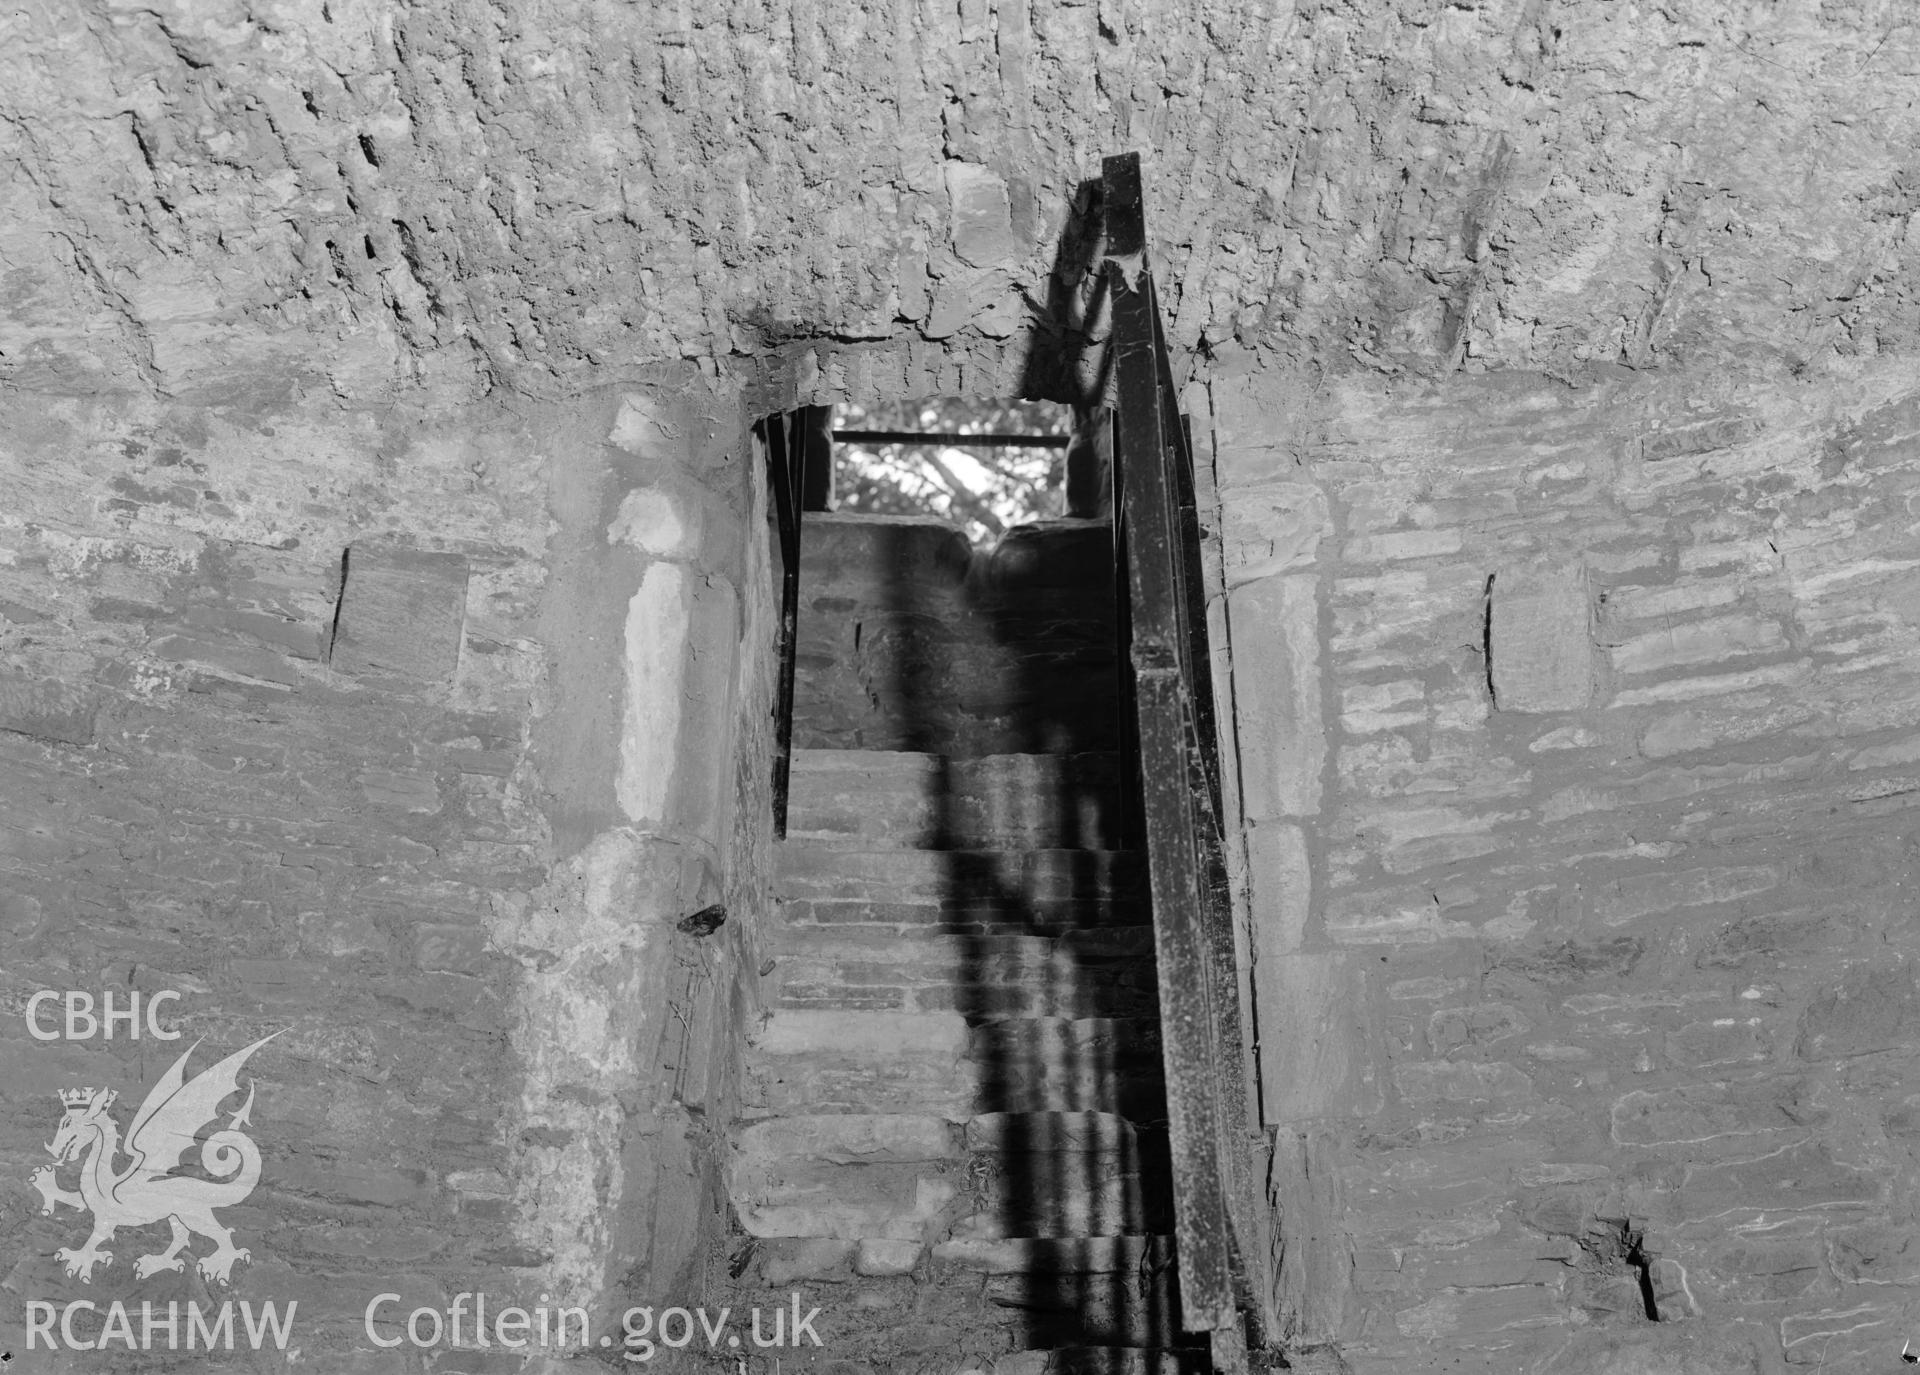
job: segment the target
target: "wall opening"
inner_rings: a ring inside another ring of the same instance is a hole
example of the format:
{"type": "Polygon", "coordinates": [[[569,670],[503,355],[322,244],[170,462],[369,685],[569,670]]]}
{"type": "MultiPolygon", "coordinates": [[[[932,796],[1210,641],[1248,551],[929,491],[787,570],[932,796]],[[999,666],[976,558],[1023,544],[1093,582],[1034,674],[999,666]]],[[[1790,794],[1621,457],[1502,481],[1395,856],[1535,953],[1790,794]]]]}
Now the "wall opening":
{"type": "Polygon", "coordinates": [[[961,527],[975,545],[995,541],[1016,525],[1086,513],[1070,510],[1068,473],[1076,442],[1076,409],[1048,402],[947,397],[869,405],[841,405],[833,413],[835,509],[852,513],[884,515],[933,515],[961,527]]]}

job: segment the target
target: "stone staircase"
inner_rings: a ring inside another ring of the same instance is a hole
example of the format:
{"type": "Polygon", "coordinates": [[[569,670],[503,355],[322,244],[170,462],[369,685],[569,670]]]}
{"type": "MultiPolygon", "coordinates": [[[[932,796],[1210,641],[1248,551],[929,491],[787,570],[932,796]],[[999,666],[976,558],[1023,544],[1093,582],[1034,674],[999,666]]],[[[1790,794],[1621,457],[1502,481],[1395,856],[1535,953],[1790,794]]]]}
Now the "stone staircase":
{"type": "Polygon", "coordinates": [[[732,1202],[751,1240],[736,1253],[736,1304],[781,1302],[796,1288],[821,1309],[821,1365],[956,1374],[971,1367],[1007,1375],[1159,1375],[1205,1367],[1179,1335],[1152,937],[1141,857],[1115,849],[1116,764],[1112,755],[1002,755],[966,760],[888,751],[810,749],[795,752],[787,841],[778,848],[775,1009],[747,1051],[746,1116],[732,1138],[732,1202]]]}

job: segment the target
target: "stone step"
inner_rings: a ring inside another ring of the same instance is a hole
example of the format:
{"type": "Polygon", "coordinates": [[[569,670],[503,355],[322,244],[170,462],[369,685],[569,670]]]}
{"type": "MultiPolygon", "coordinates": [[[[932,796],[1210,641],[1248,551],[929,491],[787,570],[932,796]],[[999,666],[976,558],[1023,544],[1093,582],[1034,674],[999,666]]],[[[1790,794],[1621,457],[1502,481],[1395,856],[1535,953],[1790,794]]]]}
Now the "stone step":
{"type": "Polygon", "coordinates": [[[736,1155],[734,1208],[745,1231],[759,1237],[901,1240],[977,1240],[1007,1238],[1096,1238],[1149,1234],[1173,1225],[1168,1181],[1156,1181],[1151,1188],[1137,1175],[1086,1174],[1084,1166],[1103,1157],[1021,1157],[1035,1168],[1011,1175],[931,1164],[818,1165],[801,1162],[750,1160],[736,1155]]]}
{"type": "Polygon", "coordinates": [[[732,1191],[738,1217],[749,1234],[763,1237],[919,1240],[958,1238],[1117,1236],[1162,1230],[1171,1225],[1171,1179],[1164,1166],[1143,1177],[1136,1152],[1068,1150],[1064,1152],[973,1150],[964,1145],[974,1130],[925,1115],[842,1114],[783,1117],[749,1123],[732,1134],[732,1191]]]}
{"type": "Polygon", "coordinates": [[[1023,1284],[1039,1299],[1060,1293],[1055,1278],[1093,1290],[1119,1284],[1152,1289],[1172,1274],[1173,1238],[1168,1234],[1088,1238],[1010,1238],[953,1240],[929,1244],[912,1240],[824,1238],[754,1238],[752,1263],[763,1282],[780,1287],[798,1281],[843,1281],[857,1275],[882,1279],[929,1272],[935,1280],[949,1280],[961,1273],[984,1276],[1003,1296],[1017,1294],[1023,1284]]]}
{"type": "Polygon", "coordinates": [[[735,1150],[762,1160],[830,1165],[919,1164],[959,1166],[980,1158],[995,1159],[992,1170],[1012,1174],[1032,1168],[1016,1157],[1092,1157],[1096,1163],[1084,1166],[1069,1161],[1059,1169],[1098,1169],[1110,1174],[1169,1175],[1167,1136],[1164,1124],[1142,1126],[1111,1112],[1073,1111],[1069,1112],[989,1112],[958,1122],[937,1115],[906,1113],[799,1114],[746,1121],[735,1128],[735,1150]]]}
{"type": "MultiPolygon", "coordinates": [[[[1099,1238],[1151,1234],[1169,1230],[1174,1224],[1170,1178],[1147,1179],[1137,1174],[1105,1173],[1101,1156],[1050,1156],[1034,1154],[1017,1157],[1022,1165],[998,1173],[987,1169],[969,1177],[969,1210],[955,1220],[947,1236],[951,1241],[1015,1238],[1099,1238]]],[[[1004,1156],[997,1163],[1010,1164],[1004,1156]]]]}
{"type": "Polygon", "coordinates": [[[1149,921],[1145,861],[1136,852],[1062,849],[961,851],[897,849],[851,849],[791,841],[776,847],[774,889],[783,921],[792,926],[870,926],[902,933],[1009,929],[1042,932],[1088,927],[1146,925],[1149,921]]]}
{"type": "Polygon", "coordinates": [[[787,820],[787,837],[868,848],[879,846],[938,849],[1109,849],[1119,838],[1119,762],[1115,754],[1004,754],[965,759],[898,751],[800,749],[793,752],[787,820]]]}
{"type": "Polygon", "coordinates": [[[779,1007],[942,1012],[957,1012],[974,1017],[1151,1017],[1158,1007],[1151,927],[1079,930],[1054,936],[985,932],[974,934],[933,933],[911,940],[891,932],[844,928],[789,929],[783,936],[775,973],[779,1007]]]}
{"type": "Polygon", "coordinates": [[[760,1120],[736,1128],[732,1135],[731,1191],[740,1222],[751,1235],[765,1237],[920,1240],[942,1225],[965,1182],[964,1127],[940,1117],[921,1114],[850,1114],[806,1114],[760,1120]]]}
{"type": "MultiPolygon", "coordinates": [[[[933,1245],[931,1259],[936,1266],[999,1277],[1065,1276],[1070,1277],[1102,1276],[1149,1277],[1170,1273],[1174,1239],[1168,1234],[1083,1238],[1013,1238],[952,1240],[933,1245]]],[[[1040,1294],[1045,1287],[1036,1284],[1033,1292],[1040,1294]]]]}
{"type": "Polygon", "coordinates": [[[1109,1111],[988,1112],[958,1122],[928,1114],[805,1114],[748,1121],[736,1130],[760,1130],[769,1141],[777,1137],[785,1156],[830,1164],[856,1164],[961,1161],[975,1155],[1011,1155],[1024,1153],[1106,1155],[1121,1159],[1127,1172],[1136,1171],[1141,1157],[1165,1156],[1165,1127],[1142,1126],[1109,1111]]]}
{"type": "Polygon", "coordinates": [[[1180,1350],[1112,1347],[1071,1347],[1011,1352],[993,1360],[992,1375],[1207,1375],[1212,1366],[1207,1350],[1192,1348],[1180,1350]]]}
{"type": "MultiPolygon", "coordinates": [[[[984,1295],[993,1306],[1018,1312],[1025,1346],[1041,1348],[1108,1347],[1161,1350],[1183,1340],[1171,1238],[1123,1237],[1060,1244],[1091,1248],[1116,1247],[1115,1253],[1074,1267],[1028,1263],[1025,1268],[989,1271],[984,1295]]],[[[1029,1240],[1017,1245],[1036,1247],[1048,1244],[1029,1240]]],[[[1010,1243],[981,1242],[981,1249],[1010,1243]]],[[[935,1247],[934,1258],[938,1266],[943,1248],[935,1247]]]]}
{"type": "Polygon", "coordinates": [[[1157,1146],[1164,1153],[1165,1129],[1145,1128],[1115,1113],[1098,1111],[1069,1112],[998,1112],[978,1114],[964,1124],[963,1146],[967,1151],[1009,1154],[1024,1152],[1110,1154],[1135,1162],[1143,1151],[1151,1154],[1157,1146]]]}
{"type": "Polygon", "coordinates": [[[921,1113],[960,1121],[980,1113],[1112,1111],[1136,1120],[1159,1121],[1166,1115],[1157,1020],[1146,1018],[1009,1018],[972,1024],[960,1014],[794,1009],[778,1009],[754,1038],[747,1056],[747,1110],[763,1115],[795,1113],[921,1113]]]}

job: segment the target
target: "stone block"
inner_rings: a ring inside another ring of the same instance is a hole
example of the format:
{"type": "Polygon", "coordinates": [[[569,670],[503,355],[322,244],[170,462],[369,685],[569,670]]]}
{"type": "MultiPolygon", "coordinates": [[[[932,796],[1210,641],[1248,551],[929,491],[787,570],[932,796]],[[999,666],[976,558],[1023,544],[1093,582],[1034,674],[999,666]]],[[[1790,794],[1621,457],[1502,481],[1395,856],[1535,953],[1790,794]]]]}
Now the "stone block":
{"type": "Polygon", "coordinates": [[[1305,482],[1280,482],[1235,490],[1222,508],[1222,538],[1228,582],[1237,585],[1313,564],[1322,540],[1333,530],[1327,497],[1319,487],[1305,482]]]}
{"type": "Polygon", "coordinates": [[[1738,919],[1718,929],[1694,959],[1700,969],[1733,969],[1749,964],[1766,965],[1783,959],[1829,952],[1849,944],[1854,937],[1849,925],[1834,922],[1829,913],[1807,910],[1761,914],[1738,919]]]}
{"type": "Polygon", "coordinates": [[[349,673],[393,674],[432,685],[447,682],[457,667],[463,632],[469,566],[464,556],[376,544],[356,544],[347,551],[344,579],[330,658],[333,667],[349,673]]]}
{"type": "Polygon", "coordinates": [[[1495,706],[1501,711],[1534,713],[1585,710],[1593,696],[1591,602],[1585,567],[1575,561],[1559,565],[1519,565],[1501,569],[1492,580],[1488,633],[1491,684],[1495,706]]]}
{"type": "Polygon", "coordinates": [[[1860,1226],[1828,1234],[1828,1260],[1835,1274],[1843,1281],[1908,1286],[1920,1285],[1920,1241],[1909,1224],[1876,1219],[1860,1226]]]}
{"type": "Polygon", "coordinates": [[[1041,1239],[1031,1238],[1002,1238],[951,1240],[933,1246],[933,1261],[960,1270],[999,1275],[1066,1274],[1114,1274],[1139,1272],[1148,1258],[1164,1253],[1165,1239],[1151,1236],[1113,1236],[1105,1237],[1041,1239]]]}
{"type": "Polygon", "coordinates": [[[1639,620],[1659,620],[1728,605],[1738,601],[1743,594],[1746,584],[1740,579],[1693,580],[1675,585],[1644,587],[1622,587],[1611,590],[1604,595],[1605,618],[1610,625],[1639,620]]]}
{"type": "Polygon", "coordinates": [[[948,161],[944,170],[950,205],[950,227],[954,251],[965,263],[982,268],[1005,263],[1020,252],[1012,230],[1008,184],[988,168],[958,161],[948,161]]]}
{"type": "Polygon", "coordinates": [[[1713,1247],[1703,1260],[1690,1257],[1691,1284],[1697,1284],[1705,1297],[1740,1303],[1763,1303],[1789,1301],[1803,1298],[1823,1280],[1825,1243],[1818,1235],[1788,1233],[1781,1236],[1737,1235],[1713,1247]]]}
{"type": "Polygon", "coordinates": [[[1614,669],[1628,675],[1660,673],[1714,664],[1733,658],[1781,651],[1789,647],[1783,627],[1776,621],[1751,615],[1733,615],[1668,626],[1630,639],[1609,651],[1614,669]]]}
{"type": "Polygon", "coordinates": [[[1501,1062],[1420,1062],[1396,1066],[1393,1073],[1395,1085],[1403,1097],[1412,1102],[1480,1102],[1503,1103],[1532,1096],[1533,1086],[1530,1077],[1512,1065],[1501,1062]]]}
{"type": "Polygon", "coordinates": [[[0,729],[51,743],[91,745],[95,734],[98,703],[95,693],[83,688],[54,680],[0,674],[0,729]]]}
{"type": "Polygon", "coordinates": [[[1668,1056],[1675,1064],[1694,1069],[1761,1063],[1769,1060],[1772,1050],[1771,1039],[1759,1018],[1718,1018],[1711,1021],[1687,1023],[1667,1035],[1666,1046],[1668,1056]]]}
{"type": "Polygon", "coordinates": [[[1322,777],[1326,756],[1326,733],[1323,721],[1319,614],[1316,581],[1311,575],[1297,574],[1264,579],[1237,588],[1229,594],[1228,616],[1232,639],[1241,790],[1246,817],[1255,821],[1319,813],[1322,777]]]}
{"type": "Polygon", "coordinates": [[[441,808],[441,798],[435,778],[429,773],[405,773],[389,769],[372,768],[361,771],[356,780],[361,794],[369,806],[413,813],[433,813],[441,808]]]}
{"type": "Polygon", "coordinates": [[[741,1162],[763,1168],[783,1160],[805,1159],[834,1164],[935,1162],[959,1158],[958,1129],[943,1118],[923,1115],[831,1114],[777,1118],[752,1124],[739,1131],[734,1142],[741,1162]]]}
{"type": "Polygon", "coordinates": [[[1679,1207],[1689,1221],[1720,1218],[1735,1209],[1767,1213],[1814,1209],[1834,1210],[1850,1204],[1863,1211],[1879,1204],[1882,1190],[1872,1173],[1834,1158],[1824,1141],[1801,1141],[1753,1159],[1740,1159],[1687,1165],[1678,1190],[1679,1207]]]}
{"type": "Polygon", "coordinates": [[[1610,704],[1616,707],[1668,704],[1711,697],[1725,697],[1758,690],[1799,687],[1813,676],[1812,664],[1803,660],[1778,663],[1727,673],[1693,676],[1649,683],[1615,693],[1610,704]]]}
{"type": "MultiPolygon", "coordinates": [[[[1226,493],[1225,505],[1229,520],[1249,489],[1262,493],[1251,500],[1263,502],[1268,482],[1293,483],[1301,471],[1296,462],[1296,438],[1308,424],[1303,403],[1312,388],[1301,378],[1271,371],[1216,376],[1210,384],[1219,480],[1226,493]]],[[[1257,515],[1251,518],[1257,523],[1266,523],[1257,515]]],[[[1234,539],[1229,533],[1229,551],[1234,539]]]]}
{"type": "Polygon", "coordinates": [[[1390,531],[1361,536],[1348,541],[1342,552],[1343,558],[1352,563],[1377,563],[1438,556],[1457,553],[1464,547],[1464,533],[1458,528],[1390,531]]]}
{"type": "Polygon", "coordinates": [[[1908,767],[1920,763],[1920,735],[1910,735],[1890,742],[1861,749],[1849,761],[1848,766],[1850,770],[1892,767],[1908,767]]]}
{"type": "MultiPolygon", "coordinates": [[[[1818,703],[1794,700],[1760,706],[1733,704],[1728,706],[1676,710],[1653,720],[1640,735],[1639,753],[1647,759],[1661,759],[1780,734],[1821,715],[1818,703]]],[[[1849,768],[1864,768],[1877,766],[1856,756],[1849,768]]]]}
{"type": "Polygon", "coordinates": [[[888,1054],[921,1054],[948,1060],[957,1059],[967,1046],[968,1030],[964,1019],[956,1015],[943,1016],[793,1011],[776,1015],[754,1042],[762,1054],[783,1056],[827,1052],[848,1056],[884,1056],[888,1054]]]}
{"type": "Polygon", "coordinates": [[[1262,958],[1254,972],[1254,998],[1263,1118],[1268,1125],[1292,1124],[1321,1118],[1366,1115],[1380,1106],[1370,1065],[1363,982],[1345,952],[1308,954],[1296,951],[1262,958]]]}
{"type": "Polygon", "coordinates": [[[1484,637],[1487,577],[1471,567],[1455,563],[1395,568],[1363,576],[1338,578],[1332,585],[1331,649],[1344,675],[1390,669],[1403,674],[1431,669],[1435,645],[1476,643],[1484,637]]]}
{"type": "Polygon", "coordinates": [[[1254,952],[1256,963],[1273,961],[1302,947],[1311,904],[1312,872],[1304,831],[1298,826],[1281,823],[1264,823],[1251,826],[1247,841],[1253,900],[1254,952]]]}
{"type": "MultiPolygon", "coordinates": [[[[1650,1326],[1636,1322],[1629,1311],[1624,1321],[1592,1323],[1566,1334],[1555,1333],[1556,1347],[1551,1363],[1588,1375],[1753,1375],[1777,1369],[1776,1340],[1767,1327],[1719,1314],[1713,1324],[1673,1322],[1669,1316],[1686,1303],[1683,1296],[1676,1305],[1661,1301],[1662,1322],[1650,1326]]],[[[1655,1266],[1656,1274],[1674,1268],[1668,1261],[1655,1266]]]]}
{"type": "MultiPolygon", "coordinates": [[[[1354,1268],[1366,1266],[1365,1255],[1356,1257],[1340,1192],[1340,1146],[1326,1133],[1277,1131],[1266,1184],[1269,1199],[1283,1211],[1285,1241],[1275,1240],[1275,1305],[1283,1322],[1291,1325],[1302,1344],[1333,1340],[1341,1331],[1343,1314],[1354,1287],[1354,1268]]],[[[1399,1256],[1387,1250],[1391,1265],[1397,1269],[1399,1256]]]]}
{"type": "Polygon", "coordinates": [[[971,1118],[965,1125],[965,1145],[968,1150],[1015,1154],[1044,1153],[1053,1155],[1102,1154],[1130,1157],[1137,1148],[1136,1130],[1129,1120],[1109,1112],[1086,1111],[1039,1114],[985,1113],[971,1118]]]}
{"type": "MultiPolygon", "coordinates": [[[[605,531],[609,544],[626,544],[651,556],[685,561],[691,559],[701,550],[705,514],[699,504],[685,495],[658,486],[633,489],[623,499],[613,519],[605,531]]],[[[623,421],[632,413],[631,398],[620,414],[623,421]]]]}
{"type": "Polygon", "coordinates": [[[1635,1090],[1616,1099],[1610,1111],[1612,1139],[1618,1144],[1635,1147],[1697,1145],[1711,1140],[1746,1138],[1738,1143],[1743,1149],[1762,1150],[1755,1138],[1762,1134],[1794,1128],[1788,1093],[1769,1094],[1764,1083],[1742,1092],[1722,1084],[1688,1084],[1663,1090],[1635,1090]]]}
{"type": "Polygon", "coordinates": [[[1907,1304],[1883,1299],[1879,1287],[1863,1292],[1858,1287],[1840,1295],[1841,1301],[1811,1312],[1795,1313],[1780,1319],[1780,1344],[1788,1365],[1803,1365],[1819,1370],[1903,1369],[1900,1354],[1909,1335],[1907,1304]]]}
{"type": "Polygon", "coordinates": [[[857,1274],[868,1277],[889,1277],[911,1274],[925,1249],[919,1240],[892,1240],[869,1238],[859,1241],[854,1257],[853,1268],[857,1274]]]}
{"type": "Polygon", "coordinates": [[[764,1237],[913,1240],[922,1237],[942,1216],[959,1192],[960,1183],[940,1164],[836,1165],[742,1153],[735,1158],[733,1187],[739,1224],[753,1235],[764,1237]]]}
{"type": "Polygon", "coordinates": [[[1595,898],[1595,915],[1608,926],[1618,926],[1648,915],[1670,912],[1678,908],[1720,904],[1759,894],[1778,886],[1782,877],[1778,867],[1764,866],[1732,866],[1664,871],[1623,877],[1595,898]]]}
{"type": "Polygon", "coordinates": [[[1641,438],[1642,458],[1647,462],[1657,462],[1677,457],[1728,449],[1746,443],[1760,433],[1763,423],[1751,416],[1733,415],[1699,423],[1650,431],[1641,438]]]}
{"type": "Polygon", "coordinates": [[[445,923],[429,923],[416,926],[411,933],[414,965],[424,971],[481,974],[487,971],[489,962],[486,931],[477,924],[468,926],[445,923]]]}
{"type": "Polygon", "coordinates": [[[802,1280],[829,1280],[843,1278],[855,1254],[858,1242],[839,1239],[776,1239],[762,1244],[759,1266],[762,1281],[771,1286],[783,1286],[802,1280]]]}
{"type": "Polygon", "coordinates": [[[1444,935],[1470,935],[1471,929],[1443,923],[1430,889],[1423,886],[1382,890],[1370,889],[1339,894],[1328,901],[1322,916],[1328,939],[1341,945],[1433,943],[1444,935]]]}
{"type": "Polygon", "coordinates": [[[1848,970],[1838,986],[1816,995],[1803,1017],[1795,1053],[1803,1059],[1820,1060],[1851,1057],[1886,1050],[1912,1047],[1920,1030],[1920,987],[1916,987],[1915,967],[1904,961],[1856,966],[1848,970]]]}
{"type": "Polygon", "coordinates": [[[1354,684],[1341,691],[1341,727],[1348,734],[1359,735],[1424,725],[1427,720],[1426,688],[1420,681],[1408,679],[1379,684],[1354,684]]]}
{"type": "Polygon", "coordinates": [[[1501,1003],[1477,1003],[1465,1006],[1438,1010],[1429,1017],[1427,1036],[1430,1048],[1437,1055],[1451,1055],[1463,1051],[1480,1051],[1529,1029],[1529,1024],[1516,1008],[1501,1003]]]}
{"type": "Polygon", "coordinates": [[[283,1159],[277,1166],[277,1186],[292,1196],[320,1201],[391,1208],[422,1203],[432,1194],[428,1175],[422,1171],[351,1161],[325,1160],[309,1155],[295,1155],[283,1159]]]}
{"type": "Polygon", "coordinates": [[[185,635],[166,635],[155,639],[147,646],[152,655],[178,663],[210,668],[223,676],[229,675],[290,686],[298,681],[299,676],[282,655],[243,642],[185,635]]]}
{"type": "Polygon", "coordinates": [[[1570,1314],[1558,1286],[1542,1284],[1518,1284],[1486,1288],[1445,1291],[1414,1307],[1401,1310],[1394,1315],[1399,1330],[1407,1336],[1432,1341],[1447,1339],[1484,1341],[1508,1329],[1570,1324],[1570,1314]]]}
{"type": "Polygon", "coordinates": [[[677,563],[657,562],[650,566],[629,602],[625,625],[625,714],[616,787],[619,803],[630,821],[673,825],[717,842],[725,787],[732,779],[728,759],[733,719],[734,657],[739,638],[737,597],[731,584],[717,575],[702,577],[677,563]]]}

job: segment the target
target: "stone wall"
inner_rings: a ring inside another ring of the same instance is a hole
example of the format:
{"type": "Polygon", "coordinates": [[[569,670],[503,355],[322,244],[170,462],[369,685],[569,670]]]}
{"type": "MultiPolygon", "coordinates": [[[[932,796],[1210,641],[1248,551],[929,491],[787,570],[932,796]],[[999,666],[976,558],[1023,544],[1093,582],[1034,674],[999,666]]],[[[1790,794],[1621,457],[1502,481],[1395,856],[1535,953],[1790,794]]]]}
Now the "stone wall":
{"type": "Polygon", "coordinates": [[[556,4],[549,0],[449,0],[398,9],[369,0],[159,0],[141,8],[81,0],[22,6],[0,51],[0,119],[28,134],[0,149],[7,311],[0,323],[0,380],[41,389],[269,397],[289,370],[358,403],[419,389],[566,395],[660,360],[737,358],[872,342],[854,363],[887,396],[957,392],[901,390],[899,343],[921,348],[914,372],[963,358],[997,380],[978,394],[1071,387],[1050,351],[1085,322],[1083,185],[1109,152],[1142,151],[1172,335],[1180,349],[1263,348],[1331,371],[1499,368],[1577,375],[1594,365],[1796,367],[1811,359],[1913,347],[1920,313],[1910,282],[1915,109],[1881,96],[1920,74],[1920,34],[1897,0],[1572,4],[1530,0],[962,0],[924,5],[836,0],[556,4]]]}
{"type": "MultiPolygon", "coordinates": [[[[181,991],[166,1015],[219,1050],[288,1028],[258,1054],[257,1135],[286,1173],[235,1212],[255,1296],[304,1289],[318,1357],[348,1345],[366,1286],[401,1269],[425,1302],[466,1287],[669,1300],[709,1234],[699,1149],[729,1097],[726,1044],[751,1007],[765,742],[766,569],[742,412],[937,394],[1083,398],[1096,383],[1089,183],[1106,153],[1140,150],[1170,338],[1218,437],[1244,811],[1290,1311],[1379,1370],[1453,1361],[1607,1369],[1609,1346],[1653,1343],[1650,1370],[1843,1365],[1893,1352],[1903,1327],[1909,942],[1900,929],[1912,702],[1902,358],[1920,337],[1913,268],[1920,33],[1898,0],[1577,4],[1537,0],[959,0],[956,4],[297,0],[29,1],[0,22],[0,542],[0,719],[8,1007],[43,989],[181,991]],[[675,924],[719,902],[730,920],[705,939],[675,924]],[[1642,1271],[1663,1322],[1633,1316],[1642,1271]]],[[[151,1083],[173,1043],[35,1042],[9,1018],[0,1173],[39,1165],[60,1087],[151,1083]]],[[[79,1225],[22,1186],[0,1196],[12,1300],[83,1293],[49,1259],[79,1225]]]]}
{"type": "Polygon", "coordinates": [[[1255,368],[1217,377],[1209,388],[1217,467],[1265,1118],[1276,1140],[1272,1181],[1283,1227],[1282,1298],[1302,1343],[1336,1342],[1355,1370],[1892,1371],[1916,1321],[1915,1139],[1920,1090],[1920,934],[1913,922],[1920,844],[1911,810],[1920,755],[1920,391],[1891,360],[1801,385],[1617,375],[1578,386],[1532,377],[1326,384],[1255,368]]]}
{"type": "MultiPolygon", "coordinates": [[[[5,872],[0,1085],[0,1232],[8,1254],[0,1345],[25,1356],[27,1303],[129,1303],[179,1301],[299,1304],[290,1345],[329,1370],[374,1358],[365,1306],[392,1291],[376,1331],[391,1340],[416,1305],[445,1313],[457,1293],[589,1307],[598,1334],[621,1305],[689,1293],[727,1219],[711,1140],[735,1101],[736,1049],[754,1008],[768,825],[770,578],[754,455],[738,405],[687,375],[663,373],[652,383],[543,406],[354,410],[293,397],[272,410],[12,396],[0,425],[0,652],[0,862],[5,872]],[[135,1277],[135,1258],[165,1248],[164,1228],[129,1225],[83,1283],[55,1254],[82,1245],[90,1219],[62,1204],[50,1218],[27,1180],[48,1158],[66,1089],[111,1087],[123,1132],[147,1090],[190,1045],[192,1074],[269,1035],[241,1072],[263,1171],[251,1195],[218,1213],[248,1252],[223,1284],[193,1273],[212,1242],[192,1240],[185,1273],[135,1277]],[[65,1018],[69,990],[100,1011],[172,990],[151,1027],[65,1018]],[[719,903],[727,919],[713,932],[682,919],[719,903]]],[[[77,1319],[81,1338],[100,1333],[99,1313],[77,1319]]]]}

